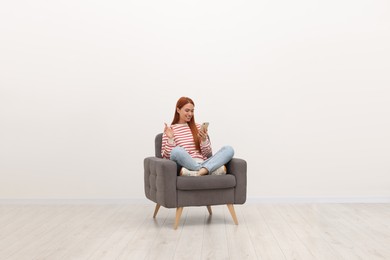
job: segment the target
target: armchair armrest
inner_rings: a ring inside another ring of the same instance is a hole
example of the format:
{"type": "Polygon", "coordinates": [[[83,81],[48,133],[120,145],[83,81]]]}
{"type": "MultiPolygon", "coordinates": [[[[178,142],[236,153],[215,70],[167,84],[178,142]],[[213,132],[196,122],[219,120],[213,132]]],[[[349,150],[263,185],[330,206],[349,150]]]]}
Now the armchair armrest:
{"type": "Polygon", "coordinates": [[[175,208],[177,205],[176,192],[177,170],[177,164],[170,160],[154,157],[148,157],[144,159],[144,184],[145,194],[147,198],[167,208],[175,208]]]}
{"type": "Polygon", "coordinates": [[[237,158],[233,158],[226,166],[227,166],[227,173],[230,174],[234,175],[236,177],[235,198],[235,204],[244,204],[246,200],[247,180],[247,164],[245,160],[237,158]]]}

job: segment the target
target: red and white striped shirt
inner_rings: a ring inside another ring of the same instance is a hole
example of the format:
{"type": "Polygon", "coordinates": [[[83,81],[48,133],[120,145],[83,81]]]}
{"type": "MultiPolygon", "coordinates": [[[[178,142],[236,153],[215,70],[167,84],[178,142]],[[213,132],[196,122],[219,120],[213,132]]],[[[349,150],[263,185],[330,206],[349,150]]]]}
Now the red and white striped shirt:
{"type": "MultiPolygon", "coordinates": [[[[168,143],[168,137],[163,132],[162,143],[162,148],[161,153],[163,158],[169,159],[170,157],[171,151],[174,147],[179,146],[183,147],[190,155],[194,160],[195,158],[205,160],[212,154],[212,150],[210,142],[208,138],[205,142],[201,142],[200,146],[201,150],[200,152],[196,149],[195,144],[191,130],[187,123],[183,124],[178,124],[170,125],[174,133],[174,143],[168,143]]],[[[199,131],[200,129],[200,124],[196,124],[199,131]]]]}

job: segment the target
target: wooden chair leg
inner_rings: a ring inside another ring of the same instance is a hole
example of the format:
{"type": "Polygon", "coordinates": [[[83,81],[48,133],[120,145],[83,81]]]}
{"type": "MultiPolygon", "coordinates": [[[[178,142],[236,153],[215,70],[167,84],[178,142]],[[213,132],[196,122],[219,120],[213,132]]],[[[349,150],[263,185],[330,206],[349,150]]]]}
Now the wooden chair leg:
{"type": "Polygon", "coordinates": [[[178,207],[176,210],[176,217],[174,225],[174,229],[176,230],[179,224],[180,219],[183,209],[183,207],[178,207]]]}
{"type": "Polygon", "coordinates": [[[153,216],[153,218],[155,218],[158,212],[161,205],[157,204],[156,203],[155,210],[153,216]]]}
{"type": "Polygon", "coordinates": [[[229,210],[235,224],[238,225],[238,221],[236,215],[233,204],[227,204],[227,206],[229,210]]]}
{"type": "Polygon", "coordinates": [[[210,216],[211,214],[212,216],[212,211],[211,206],[207,206],[207,208],[210,216]]]}

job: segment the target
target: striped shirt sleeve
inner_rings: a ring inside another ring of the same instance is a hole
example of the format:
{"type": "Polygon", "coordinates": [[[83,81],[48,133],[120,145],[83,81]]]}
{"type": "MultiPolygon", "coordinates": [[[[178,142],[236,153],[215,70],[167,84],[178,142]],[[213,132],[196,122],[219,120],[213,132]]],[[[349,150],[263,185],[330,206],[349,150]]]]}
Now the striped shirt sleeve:
{"type": "Polygon", "coordinates": [[[176,144],[174,140],[173,140],[172,144],[170,141],[169,143],[169,138],[167,137],[165,133],[163,133],[162,142],[162,146],[161,153],[162,157],[166,159],[170,159],[171,150],[176,146],[176,144]]]}
{"type": "Polygon", "coordinates": [[[203,157],[208,158],[212,155],[212,151],[211,144],[210,140],[207,138],[207,139],[205,142],[201,142],[200,146],[202,155],[203,157]]]}

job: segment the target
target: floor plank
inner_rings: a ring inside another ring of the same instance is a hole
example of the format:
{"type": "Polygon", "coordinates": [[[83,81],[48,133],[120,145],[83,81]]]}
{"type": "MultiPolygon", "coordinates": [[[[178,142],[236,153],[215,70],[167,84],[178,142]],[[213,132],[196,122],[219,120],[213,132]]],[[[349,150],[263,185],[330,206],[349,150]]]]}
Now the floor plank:
{"type": "Polygon", "coordinates": [[[227,235],[225,225],[224,211],[227,206],[222,205],[218,206],[212,206],[212,215],[207,215],[205,219],[205,224],[203,236],[203,242],[201,255],[201,259],[229,259],[229,253],[227,239],[227,235]]]}
{"type": "Polygon", "coordinates": [[[257,205],[249,205],[242,208],[242,214],[247,226],[248,226],[249,236],[252,241],[253,246],[257,256],[259,259],[270,260],[282,260],[286,259],[275,237],[271,231],[268,225],[263,217],[257,209],[257,205]]]}
{"type": "Polygon", "coordinates": [[[315,259],[315,257],[312,253],[299,238],[291,228],[290,226],[282,216],[278,210],[272,205],[263,205],[256,207],[265,220],[276,239],[286,259],[315,259]]]}
{"type": "Polygon", "coordinates": [[[206,213],[208,216],[207,207],[185,207],[183,215],[185,214],[185,219],[182,215],[183,227],[180,232],[180,236],[177,244],[173,258],[178,260],[183,259],[201,259],[201,255],[203,243],[203,238],[205,226],[204,221],[205,223],[206,213]]]}
{"type": "MultiPolygon", "coordinates": [[[[316,259],[325,259],[323,260],[332,259],[336,260],[338,259],[342,259],[341,255],[337,253],[323,237],[322,232],[320,227],[310,222],[306,222],[299,214],[291,205],[274,205],[274,207],[289,225],[291,229],[296,235],[302,243],[314,257],[316,259]]],[[[304,205],[299,206],[304,208],[304,205]]]]}
{"type": "MultiPolygon", "coordinates": [[[[52,214],[53,222],[48,220],[48,224],[42,226],[35,232],[28,236],[28,240],[19,242],[20,250],[11,257],[14,259],[31,259],[31,256],[41,259],[59,259],[64,254],[72,252],[71,246],[80,231],[84,227],[94,223],[96,216],[102,214],[105,210],[109,210],[107,206],[101,206],[77,205],[71,206],[67,205],[62,207],[66,211],[59,215],[52,214]]],[[[80,242],[87,247],[91,245],[84,242],[80,242]]]]}
{"type": "Polygon", "coordinates": [[[243,217],[240,207],[236,206],[236,212],[239,223],[239,225],[235,225],[231,215],[227,208],[228,207],[224,208],[225,226],[227,235],[227,239],[228,245],[227,244],[230,259],[257,259],[256,253],[249,235],[248,228],[245,221],[241,221],[243,217]]]}
{"type": "MultiPolygon", "coordinates": [[[[128,244],[134,244],[133,240],[136,242],[142,240],[142,237],[139,232],[142,227],[146,225],[145,222],[150,219],[151,213],[151,207],[143,205],[126,205],[126,209],[124,212],[120,212],[120,216],[116,220],[115,228],[110,231],[106,231],[107,239],[102,242],[90,255],[87,259],[105,259],[109,260],[114,259],[119,259],[120,257],[128,247],[128,244]]],[[[139,243],[136,245],[141,248],[139,243]]]]}
{"type": "Polygon", "coordinates": [[[154,204],[152,209],[152,206],[144,212],[145,219],[140,227],[136,231],[133,236],[127,240],[127,243],[125,243],[123,248],[119,250],[120,252],[119,257],[114,259],[124,259],[122,260],[131,259],[145,259],[151,250],[151,246],[158,237],[160,232],[168,217],[168,215],[172,210],[166,209],[161,207],[155,219],[152,217],[154,210],[154,204]]]}
{"type": "Polygon", "coordinates": [[[335,207],[335,204],[315,204],[304,207],[300,206],[295,206],[295,209],[299,211],[302,217],[306,219],[310,223],[317,223],[316,226],[322,234],[324,238],[338,255],[341,255],[342,259],[367,259],[368,256],[358,247],[353,242],[354,238],[348,235],[348,233],[345,229],[345,227],[340,221],[340,216],[331,213],[331,207],[335,207]]]}

